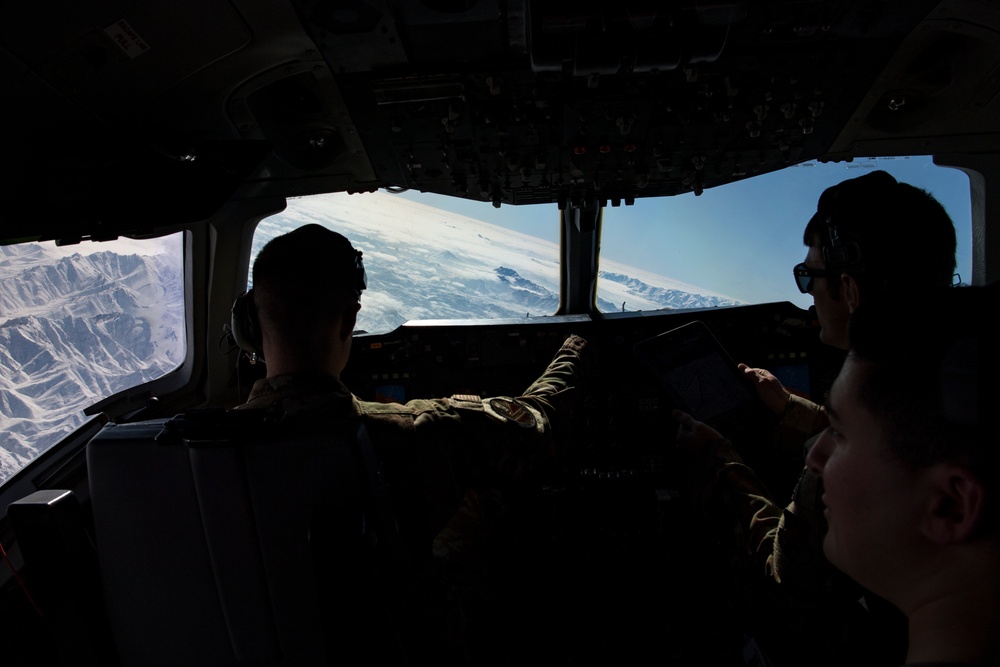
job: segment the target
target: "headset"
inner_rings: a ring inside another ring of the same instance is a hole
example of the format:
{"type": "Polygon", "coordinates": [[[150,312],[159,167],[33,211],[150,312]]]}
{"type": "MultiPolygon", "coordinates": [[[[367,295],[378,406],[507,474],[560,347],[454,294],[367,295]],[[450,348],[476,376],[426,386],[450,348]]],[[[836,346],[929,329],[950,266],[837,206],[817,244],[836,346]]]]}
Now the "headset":
{"type": "Polygon", "coordinates": [[[887,172],[879,171],[871,174],[843,182],[825,191],[820,199],[817,216],[824,215],[823,223],[827,232],[827,241],[822,250],[827,269],[851,269],[857,273],[865,272],[865,260],[858,242],[849,237],[854,236],[837,224],[837,219],[845,215],[845,206],[849,209],[868,205],[866,201],[888,196],[897,191],[898,181],[887,172]]]}
{"type": "Polygon", "coordinates": [[[255,301],[252,288],[237,297],[234,302],[231,313],[231,333],[238,347],[247,354],[254,355],[259,359],[263,359],[262,338],[255,301]]]}
{"type": "MultiPolygon", "coordinates": [[[[254,290],[251,288],[236,298],[231,310],[231,320],[230,324],[232,337],[240,349],[258,360],[264,360],[263,353],[262,335],[257,308],[254,298],[254,290]]],[[[352,272],[352,290],[356,298],[360,302],[361,292],[367,289],[367,279],[361,251],[351,248],[354,254],[352,272]]]]}

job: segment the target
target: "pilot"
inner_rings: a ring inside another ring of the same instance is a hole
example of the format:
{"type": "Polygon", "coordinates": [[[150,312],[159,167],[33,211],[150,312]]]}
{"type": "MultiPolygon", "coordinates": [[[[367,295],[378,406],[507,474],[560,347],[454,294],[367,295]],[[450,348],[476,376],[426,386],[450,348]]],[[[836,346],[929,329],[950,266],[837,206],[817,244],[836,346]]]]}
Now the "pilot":
{"type": "Polygon", "coordinates": [[[831,391],[827,407],[829,426],[811,449],[806,464],[822,480],[827,526],[822,549],[833,565],[904,612],[908,622],[907,665],[1000,665],[1000,525],[997,521],[997,472],[1000,468],[1000,432],[995,414],[998,366],[996,313],[999,306],[997,285],[911,293],[860,307],[850,321],[850,351],[831,391]],[[897,323],[932,299],[935,313],[901,338],[896,335],[897,323]]]}
{"type": "MultiPolygon", "coordinates": [[[[762,636],[788,626],[795,627],[801,645],[819,647],[828,664],[846,660],[859,664],[878,664],[902,653],[902,618],[880,600],[841,577],[823,557],[821,543],[825,528],[821,493],[816,476],[804,466],[787,508],[777,512],[768,491],[727,442],[716,453],[707,475],[714,493],[734,512],[749,555],[747,581],[756,618],[781,619],[761,629],[762,636]]],[[[808,249],[805,260],[793,269],[798,289],[813,296],[822,342],[845,351],[851,314],[863,303],[877,298],[950,286],[954,278],[956,238],[953,223],[941,205],[929,193],[896,180],[884,171],[876,171],[827,188],[819,198],[817,209],[805,228],[803,239],[808,249]]],[[[770,372],[740,364],[762,401],[779,417],[775,445],[802,458],[828,423],[824,408],[786,390],[770,372]]],[[[679,415],[679,446],[692,450],[692,443],[715,439],[688,415],[679,415]]],[[[771,651],[797,653],[789,640],[771,651]]],[[[896,326],[904,337],[912,330],[903,319],[896,326]]],[[[928,302],[921,307],[929,311],[935,306],[928,302]]],[[[906,314],[911,320],[919,311],[906,314]]]]}
{"type": "MultiPolygon", "coordinates": [[[[451,590],[443,595],[453,601],[464,595],[478,604],[488,594],[489,576],[463,578],[467,572],[489,571],[493,558],[503,558],[496,536],[503,527],[505,493],[537,475],[567,443],[556,438],[574,403],[574,387],[582,378],[587,343],[577,335],[567,337],[542,375],[519,396],[484,399],[469,395],[412,400],[405,404],[367,402],[354,396],[339,378],[349,359],[361,292],[367,287],[362,255],[344,236],[314,223],[272,239],[260,252],[253,267],[253,288],[233,304],[233,333],[242,350],[263,355],[267,378],[256,381],[247,401],[237,409],[279,409],[290,426],[331,432],[358,417],[363,418],[391,492],[393,509],[403,543],[420,571],[447,572],[451,582],[460,581],[459,591],[451,590]]],[[[414,649],[441,652],[441,645],[415,631],[411,640],[431,644],[414,649]]],[[[460,611],[445,609],[441,624],[459,615],[453,626],[471,622],[460,611]]],[[[470,650],[461,645],[451,647],[454,652],[470,650]]],[[[427,626],[437,622],[424,617],[427,626]]]]}

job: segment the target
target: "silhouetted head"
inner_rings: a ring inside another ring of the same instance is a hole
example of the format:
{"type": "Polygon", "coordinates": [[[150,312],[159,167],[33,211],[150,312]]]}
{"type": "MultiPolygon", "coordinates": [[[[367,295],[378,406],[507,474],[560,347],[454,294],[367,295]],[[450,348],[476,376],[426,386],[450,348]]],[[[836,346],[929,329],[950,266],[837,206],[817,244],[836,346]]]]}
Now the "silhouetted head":
{"type": "Polygon", "coordinates": [[[309,224],[273,239],[259,252],[253,267],[253,288],[259,316],[263,326],[278,329],[288,329],[337,318],[345,311],[355,311],[366,282],[361,252],[355,249],[345,236],[317,224],[309,224]]]}
{"type": "Polygon", "coordinates": [[[827,188],[819,198],[817,210],[805,228],[802,241],[809,247],[805,262],[795,269],[800,288],[812,294],[821,328],[821,339],[828,344],[847,349],[847,324],[850,314],[861,302],[886,292],[952,285],[955,269],[956,236],[953,223],[941,205],[928,192],[896,180],[885,171],[876,171],[827,188]]]}
{"type": "Polygon", "coordinates": [[[345,237],[318,224],[310,224],[273,239],[259,252],[253,267],[253,300],[256,307],[269,374],[277,353],[307,358],[322,354],[331,346],[349,347],[350,337],[360,305],[360,294],[367,287],[361,252],[355,249],[345,237]],[[269,345],[280,345],[280,350],[268,350],[269,345]]]}
{"type": "Polygon", "coordinates": [[[803,239],[806,246],[819,245],[827,270],[836,270],[852,275],[872,297],[886,287],[927,286],[951,286],[956,265],[955,258],[956,240],[953,222],[940,203],[926,191],[895,180],[888,172],[876,171],[827,188],[820,196],[816,213],[806,226],[803,239]]]}

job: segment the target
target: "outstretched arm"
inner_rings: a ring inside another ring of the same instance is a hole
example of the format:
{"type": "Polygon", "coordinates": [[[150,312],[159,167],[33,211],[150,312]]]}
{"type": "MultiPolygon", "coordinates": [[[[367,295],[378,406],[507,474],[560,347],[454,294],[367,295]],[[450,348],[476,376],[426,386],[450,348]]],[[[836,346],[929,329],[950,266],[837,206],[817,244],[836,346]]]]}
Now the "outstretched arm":
{"type": "Polygon", "coordinates": [[[522,394],[522,398],[533,397],[545,397],[578,385],[584,374],[584,368],[589,358],[588,344],[586,340],[574,334],[567,337],[541,376],[532,383],[522,394]]]}

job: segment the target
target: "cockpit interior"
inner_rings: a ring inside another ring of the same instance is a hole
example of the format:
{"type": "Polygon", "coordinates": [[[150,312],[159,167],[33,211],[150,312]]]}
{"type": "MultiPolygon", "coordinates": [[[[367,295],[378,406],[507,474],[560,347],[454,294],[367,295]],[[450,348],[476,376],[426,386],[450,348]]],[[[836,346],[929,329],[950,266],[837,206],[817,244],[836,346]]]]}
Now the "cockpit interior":
{"type": "MultiPolygon", "coordinates": [[[[506,604],[492,613],[519,616],[517,639],[485,638],[497,663],[767,665],[796,664],[761,635],[764,658],[746,654],[755,619],[744,617],[725,546],[732,527],[694,521],[674,449],[671,399],[635,355],[636,344],[691,322],[702,322],[734,361],[768,369],[797,392],[822,404],[844,356],[823,343],[809,303],[781,298],[648,307],[601,306],[605,239],[617,215],[645,204],[681,198],[694,204],[740,184],[762,192],[730,216],[738,217],[762,201],[800,194],[814,204],[821,191],[764,190],[768,178],[813,164],[861,167],[872,156],[900,160],[914,156],[963,174],[968,259],[961,282],[984,286],[1000,276],[1000,244],[993,236],[1000,191],[1000,4],[986,0],[569,2],[562,0],[209,0],[197,3],[57,2],[7,3],[0,9],[0,77],[4,175],[0,183],[0,431],[0,547],[0,615],[8,664],[143,664],[122,651],[106,609],[108,563],[95,547],[87,444],[108,425],[135,428],[202,411],[225,411],[241,403],[267,366],[239,350],[229,334],[233,301],[245,292],[262,239],[254,235],[271,215],[304,221],[296,202],[335,195],[331,202],[426,194],[529,220],[552,238],[550,305],[515,305],[466,318],[431,310],[436,297],[421,297],[417,313],[357,330],[343,381],[360,399],[393,401],[457,395],[515,396],[534,380],[567,335],[578,334],[592,343],[596,362],[567,437],[578,445],[524,496],[528,524],[506,604]],[[122,286],[102,292],[110,279],[91,257],[113,243],[167,243],[175,249],[176,264],[153,270],[116,256],[122,286]],[[142,364],[124,371],[132,340],[171,359],[155,374],[142,364]],[[38,435],[52,405],[73,403],[73,419],[38,435]],[[104,342],[73,351],[56,344],[84,327],[104,342]],[[69,357],[82,359],[79,371],[42,377],[42,369],[69,357]],[[92,311],[70,299],[86,289],[103,295],[92,311]],[[127,387],[102,378],[104,372],[129,376],[127,387]],[[42,264],[41,254],[60,258],[59,269],[42,264]],[[127,319],[113,306],[129,302],[127,319]]],[[[737,443],[776,498],[787,498],[802,462],[767,447],[767,424],[737,443]]],[[[634,239],[626,249],[685,254],[686,233],[702,224],[695,219],[650,221],[675,240],[634,239]]],[[[370,277],[361,312],[378,308],[377,268],[393,243],[343,232],[363,242],[370,277]]],[[[783,274],[806,253],[800,239],[809,211],[783,234],[793,250],[783,274]]],[[[331,660],[356,660],[368,650],[345,635],[331,660]]],[[[511,283],[485,244],[490,280],[511,283]]],[[[470,277],[456,292],[472,300],[479,289],[470,277]]],[[[431,267],[460,261],[443,254],[426,257],[431,267]]],[[[439,233],[410,220],[415,237],[439,233]]],[[[156,469],[131,485],[157,485],[156,469]]],[[[137,620],[149,642],[159,629],[137,620]]],[[[231,664],[262,664],[242,653],[231,664]]],[[[278,655],[266,664],[296,664],[278,655]]]]}

